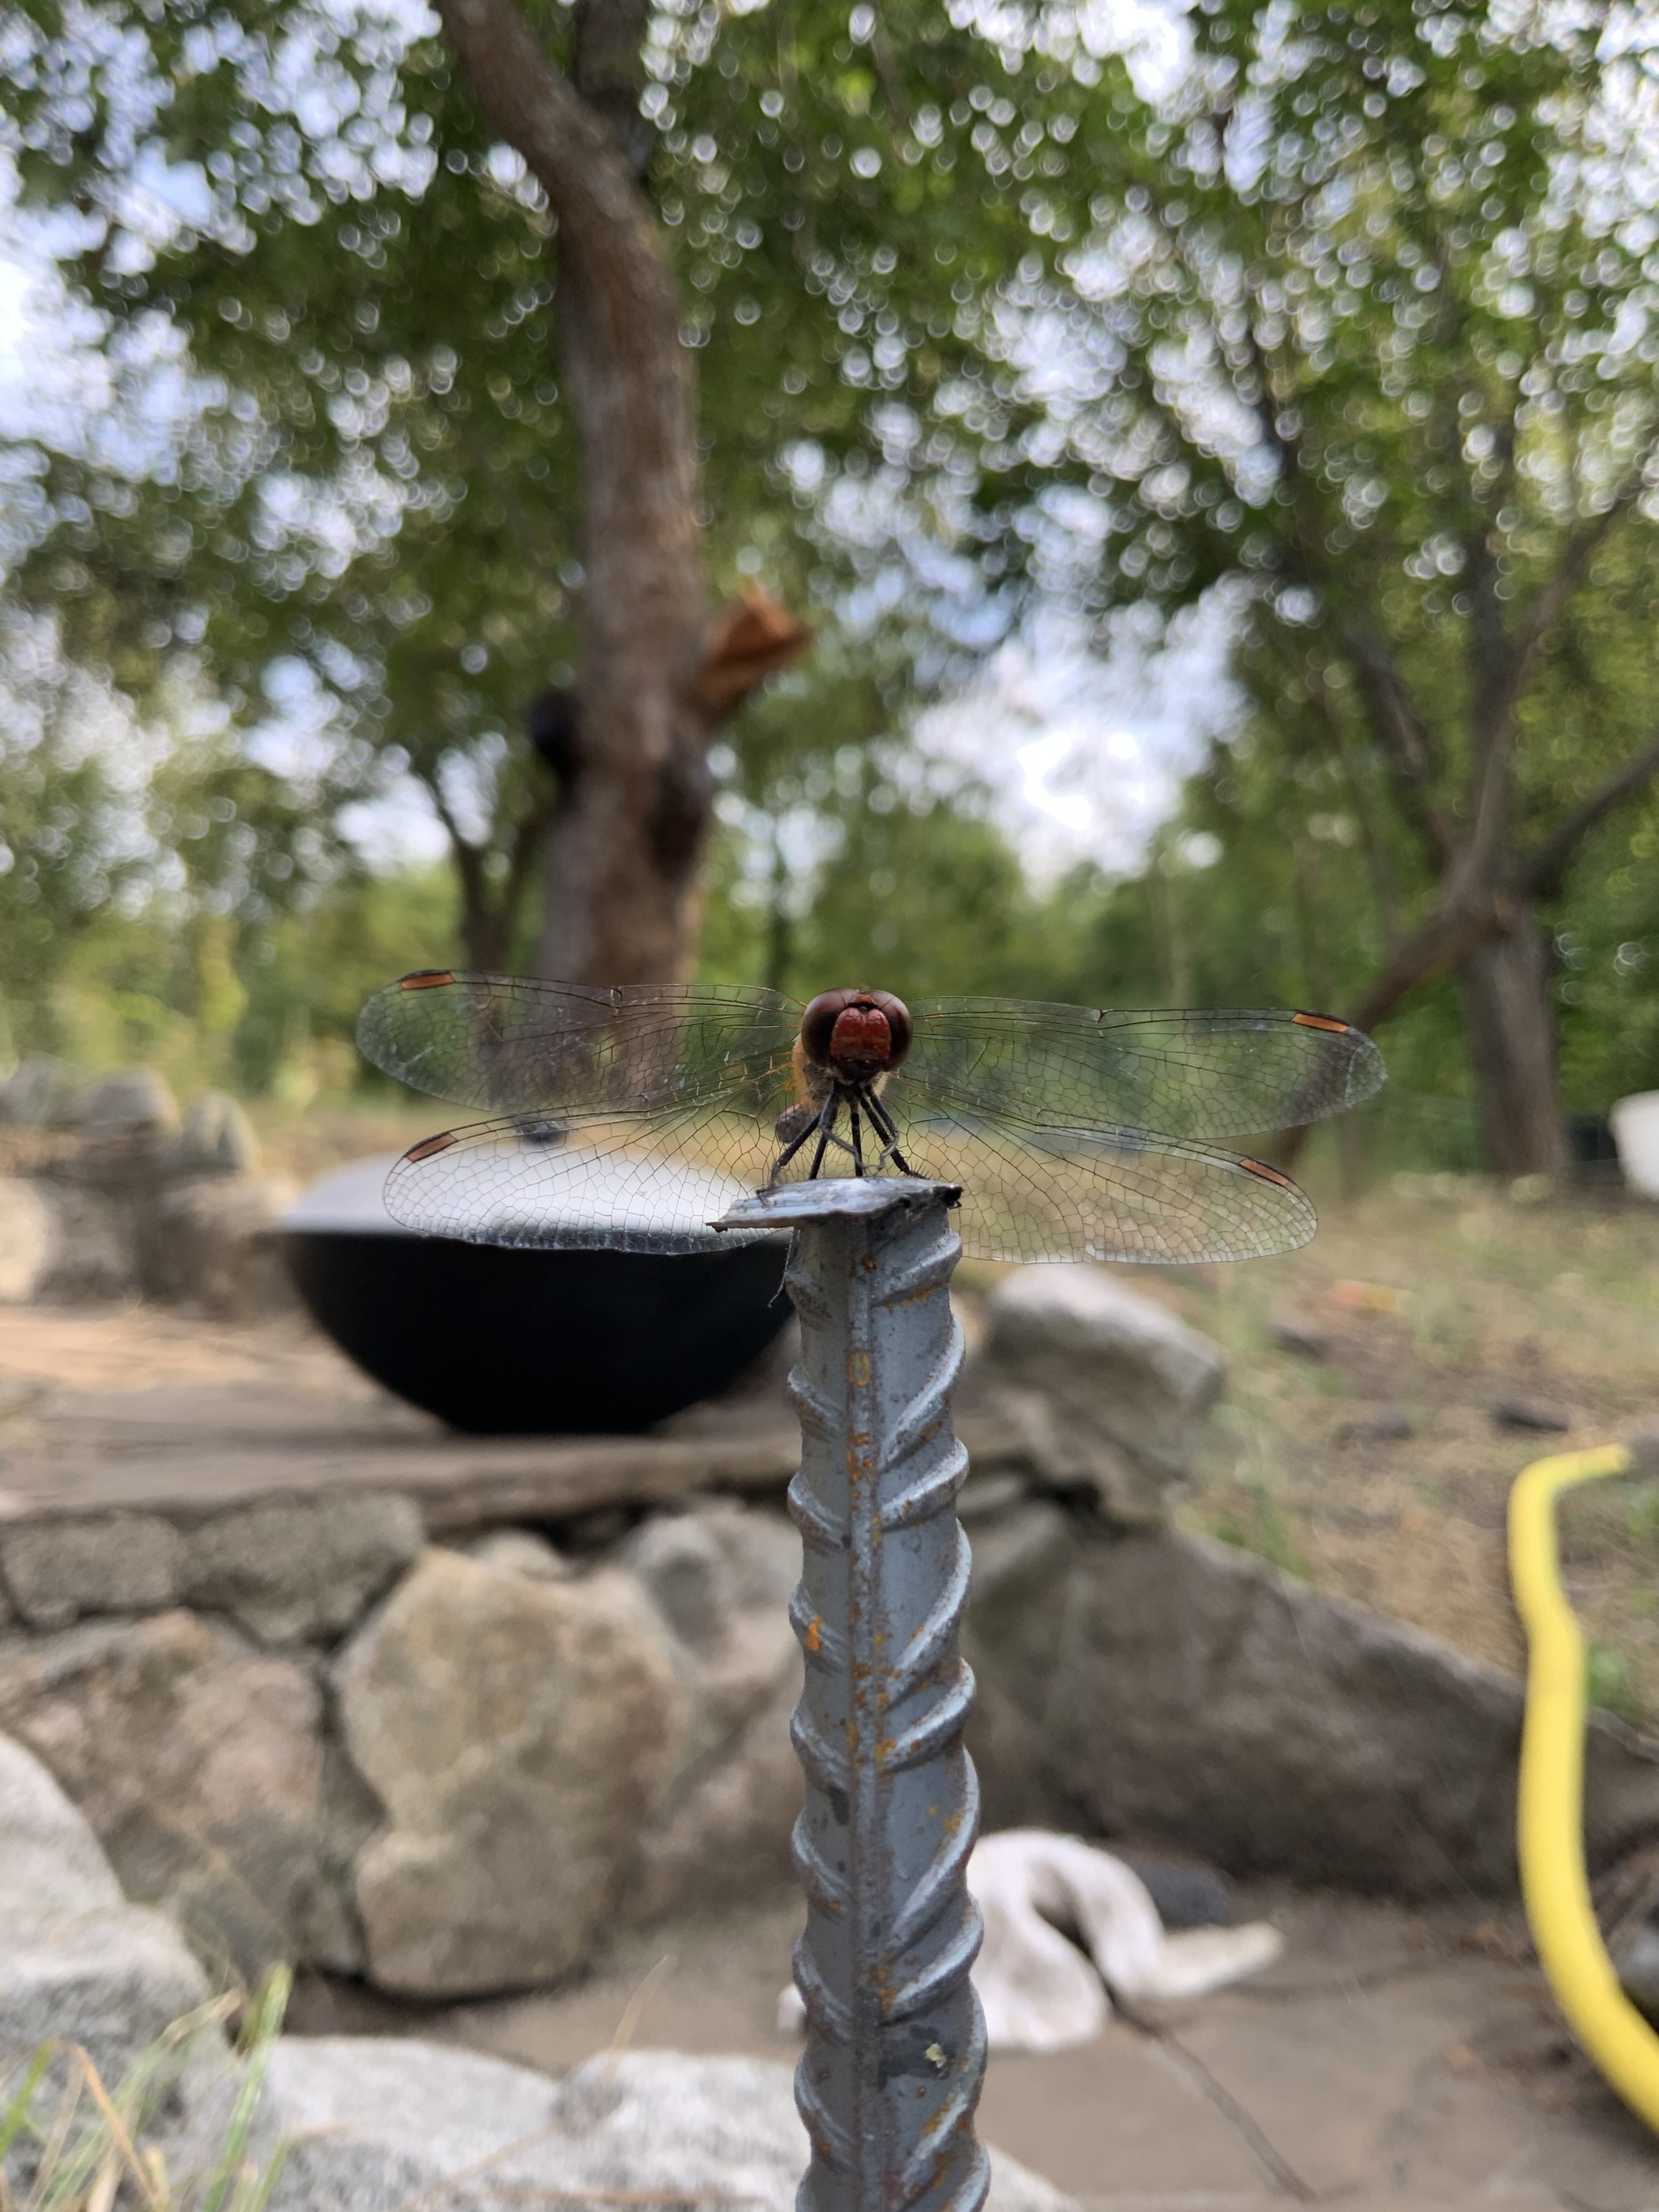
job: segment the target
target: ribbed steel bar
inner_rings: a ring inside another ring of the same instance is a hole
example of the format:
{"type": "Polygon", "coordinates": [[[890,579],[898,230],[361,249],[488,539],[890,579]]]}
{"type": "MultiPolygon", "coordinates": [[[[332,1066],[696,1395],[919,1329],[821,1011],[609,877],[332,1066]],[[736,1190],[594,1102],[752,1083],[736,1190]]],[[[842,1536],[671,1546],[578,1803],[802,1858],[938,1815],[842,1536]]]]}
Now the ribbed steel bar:
{"type": "Polygon", "coordinates": [[[797,1231],[786,1282],[802,1322],[802,1358],[790,1381],[803,1431],[803,1461],[789,1500],[804,1539],[804,1574],[791,1613],[808,1665],[793,1733],[807,1784],[793,1850],[809,1911],[794,1966],[808,2027],[795,2093],[812,2145],[797,2212],[978,2212],[988,2187],[988,2165],[973,2129],[986,2057],[982,2019],[969,1978],[981,1933],[964,1874],[977,1827],[977,1785],[961,1739],[974,1686],[957,1641],[969,1580],[969,1550],[954,1508],[968,1461],[952,1431],[950,1399],[963,1350],[947,1291],[960,1247],[948,1220],[948,1187],[886,1178],[808,1183],[779,1194],[797,1231]]]}

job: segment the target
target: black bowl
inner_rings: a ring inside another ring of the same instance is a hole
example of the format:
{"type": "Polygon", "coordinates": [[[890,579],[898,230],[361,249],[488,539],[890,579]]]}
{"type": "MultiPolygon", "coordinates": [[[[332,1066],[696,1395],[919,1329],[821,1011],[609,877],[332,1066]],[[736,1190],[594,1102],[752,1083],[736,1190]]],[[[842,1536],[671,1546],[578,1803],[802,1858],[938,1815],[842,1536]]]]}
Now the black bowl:
{"type": "Polygon", "coordinates": [[[777,1238],[674,1253],[512,1249],[409,1234],[386,1215],[378,1194],[389,1160],[360,1162],[308,1192],[282,1226],[284,1253],[302,1299],[319,1324],[360,1367],[394,1393],[471,1434],[635,1433],[726,1387],[757,1359],[781,1330],[790,1310],[781,1285],[787,1246],[777,1238]]]}

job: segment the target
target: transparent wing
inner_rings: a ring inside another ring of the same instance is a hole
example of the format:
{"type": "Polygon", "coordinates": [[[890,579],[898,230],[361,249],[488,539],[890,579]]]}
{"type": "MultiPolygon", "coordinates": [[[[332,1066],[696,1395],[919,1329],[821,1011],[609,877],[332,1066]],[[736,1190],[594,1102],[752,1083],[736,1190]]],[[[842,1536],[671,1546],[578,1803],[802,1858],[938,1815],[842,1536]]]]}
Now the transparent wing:
{"type": "Polygon", "coordinates": [[[801,1010],[774,992],[721,986],[606,988],[430,970],[407,976],[368,1000],[356,1028],[359,1048],[373,1064],[416,1090],[500,1113],[538,1109],[554,1116],[739,1098],[759,1085],[771,1096],[786,1079],[801,1010]]]}
{"type": "Polygon", "coordinates": [[[557,1126],[519,1115],[444,1132],[414,1146],[392,1168],[385,1188],[386,1204],[395,1219],[419,1233],[507,1246],[683,1253],[716,1249],[732,1239],[711,1232],[707,1225],[763,1183],[779,1146],[768,1121],[706,1107],[677,1110],[567,1116],[557,1126]]]}
{"type": "MultiPolygon", "coordinates": [[[[1133,1132],[1082,1132],[1011,1125],[994,1117],[905,1113],[896,1084],[884,1096],[898,1119],[906,1159],[918,1175],[963,1186],[959,1229],[970,1256],[1012,1261],[1080,1259],[1170,1263],[1254,1258],[1298,1248],[1314,1235],[1316,1217],[1304,1195],[1274,1170],[1215,1150],[1133,1132]]],[[[391,1171],[385,1196],[393,1218],[420,1233],[513,1246],[687,1253],[718,1248],[708,1224],[767,1181],[779,1147],[766,1118],[705,1107],[654,1112],[570,1116],[558,1126],[517,1115],[443,1133],[415,1146],[391,1171]]],[[[843,1173],[850,1163],[836,1151],[825,1170],[843,1173]]],[[[788,1167],[788,1181],[806,1174],[804,1154],[788,1167]]]]}
{"type": "Polygon", "coordinates": [[[1290,1180],[1265,1164],[1199,1145],[1132,1130],[1070,1130],[1011,1122],[993,1115],[947,1114],[923,1101],[915,1113],[907,1112],[901,1079],[882,1094],[898,1126],[904,1158],[916,1175],[963,1187],[957,1227],[968,1256],[1003,1261],[1082,1260],[1172,1264],[1255,1259],[1297,1249],[1312,1239],[1317,1225],[1313,1205],[1290,1180]]]}
{"type": "Polygon", "coordinates": [[[912,1007],[915,1031],[902,1076],[946,1109],[1012,1114],[1023,1121],[1073,1128],[1140,1128],[1201,1142],[1295,1127],[1358,1104],[1376,1091],[1385,1077],[1381,1055],[1367,1036],[1334,1018],[1280,1010],[1114,1012],[1016,1000],[951,999],[919,1002],[912,1007]]]}

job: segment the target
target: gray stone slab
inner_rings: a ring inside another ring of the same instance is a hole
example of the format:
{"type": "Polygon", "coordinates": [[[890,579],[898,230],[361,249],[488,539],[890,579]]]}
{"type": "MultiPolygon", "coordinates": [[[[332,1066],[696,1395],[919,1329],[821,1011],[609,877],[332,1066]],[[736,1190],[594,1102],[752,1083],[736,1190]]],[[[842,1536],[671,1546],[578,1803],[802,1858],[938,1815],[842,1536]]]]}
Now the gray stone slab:
{"type": "Polygon", "coordinates": [[[206,2000],[204,1977],[171,1925],[159,1915],[126,1903],[88,1824],[38,1760],[10,1739],[0,1735],[0,2069],[9,2069],[51,2037],[70,2039],[86,2047],[107,2080],[118,2082],[135,2057],[168,2026],[206,2000]]]}
{"type": "Polygon", "coordinates": [[[197,1608],[228,1613],[264,1641],[274,1643],[325,1638],[343,1632],[418,1555],[422,1547],[422,1516],[411,1500],[398,1492],[348,1491],[329,1496],[295,1496],[232,1508],[196,1525],[180,1543],[183,1595],[197,1608]]]}
{"type": "MultiPolygon", "coordinates": [[[[805,2134],[794,2108],[791,2069],[767,2061],[647,2050],[592,2057],[562,2082],[503,2062],[412,2039],[284,2037],[273,2050],[254,2138],[254,2162],[263,2165],[283,2136],[294,2144],[270,2201],[272,2212],[405,2212],[414,2203],[441,2200],[449,2212],[497,2212],[502,2202],[562,2201],[574,2212],[624,2203],[676,2204],[705,2197],[747,2203],[757,2212],[792,2212],[806,2154],[805,2134]]],[[[1062,2194],[1013,2160],[994,2154],[988,2212],[1073,2212],[1062,2194]]],[[[198,2162],[234,2091],[234,2075],[194,2136],[198,2162]]],[[[190,2154],[180,2146],[168,2165],[183,2171],[190,2154]]]]}
{"type": "Polygon", "coordinates": [[[65,1516],[0,1528],[0,1573],[19,1615],[33,1629],[64,1628],[86,1613],[155,1611],[174,1603],[179,1593],[184,1547],[179,1532],[162,1516],[123,1510],[91,1517],[65,1516]]]}

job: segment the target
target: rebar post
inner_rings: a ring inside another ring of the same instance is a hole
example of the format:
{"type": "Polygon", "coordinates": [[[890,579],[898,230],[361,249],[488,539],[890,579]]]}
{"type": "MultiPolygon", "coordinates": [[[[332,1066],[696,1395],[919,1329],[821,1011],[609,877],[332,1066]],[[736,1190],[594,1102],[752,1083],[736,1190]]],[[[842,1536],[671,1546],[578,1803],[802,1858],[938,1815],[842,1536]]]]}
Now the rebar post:
{"type": "Polygon", "coordinates": [[[803,1357],[790,1382],[803,1432],[802,1462],[789,1501],[804,1540],[804,1571],[791,1615],[806,1658],[805,1686],[793,1729],[806,1785],[793,1850],[808,1914],[793,1966],[808,2024],[795,2094],[812,2147],[797,2212],[979,2212],[988,2187],[988,2163],[973,2128],[985,2063],[984,2023],[969,1977],[981,1932],[964,1873],[977,1828],[977,1784],[961,1738],[974,1687],[957,1638],[969,1581],[969,1548],[955,1510],[968,1459],[952,1431],[950,1400],[963,1352],[948,1291],[960,1246],[945,1210],[956,1190],[910,1178],[804,1182],[739,1205],[723,1227],[786,1221],[796,1232],[786,1282],[801,1322],[803,1357]]]}

